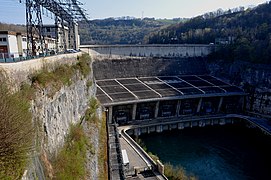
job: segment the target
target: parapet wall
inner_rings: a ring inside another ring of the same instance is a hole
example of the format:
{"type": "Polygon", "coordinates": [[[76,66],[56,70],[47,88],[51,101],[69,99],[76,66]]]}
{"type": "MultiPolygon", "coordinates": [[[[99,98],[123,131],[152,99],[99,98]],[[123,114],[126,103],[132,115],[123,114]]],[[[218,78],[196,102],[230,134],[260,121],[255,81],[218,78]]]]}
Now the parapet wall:
{"type": "Polygon", "coordinates": [[[18,89],[22,82],[28,82],[29,80],[29,76],[34,73],[40,70],[45,66],[49,68],[53,68],[61,64],[68,64],[68,65],[72,64],[76,62],[78,56],[81,56],[81,52],[78,53],[66,54],[48,57],[41,58],[13,63],[0,63],[0,72],[2,71],[6,77],[10,82],[9,81],[10,87],[14,90],[18,89]]]}
{"type": "Polygon", "coordinates": [[[157,44],[159,45],[154,45],[150,44],[152,45],[88,45],[79,47],[86,52],[88,49],[93,50],[101,54],[114,55],[126,56],[141,57],[204,57],[208,55],[211,51],[213,47],[212,45],[190,44],[167,45],[165,45],[157,44]]]}
{"type": "Polygon", "coordinates": [[[207,72],[205,65],[205,60],[202,58],[131,58],[113,59],[105,58],[102,60],[95,60],[93,64],[94,77],[98,80],[101,79],[124,78],[131,77],[139,77],[160,76],[165,76],[193,74],[206,74],[207,72]]]}

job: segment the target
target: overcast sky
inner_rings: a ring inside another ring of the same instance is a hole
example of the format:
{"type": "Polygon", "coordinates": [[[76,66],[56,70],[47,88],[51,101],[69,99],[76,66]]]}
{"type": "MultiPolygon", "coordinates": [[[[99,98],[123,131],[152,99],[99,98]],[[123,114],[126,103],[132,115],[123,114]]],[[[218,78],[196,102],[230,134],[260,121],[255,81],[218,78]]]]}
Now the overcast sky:
{"type": "MultiPolygon", "coordinates": [[[[193,17],[222,8],[224,10],[241,6],[247,7],[251,5],[257,5],[265,2],[268,0],[79,0],[84,4],[83,6],[87,11],[89,15],[90,19],[101,19],[111,17],[116,17],[129,16],[141,18],[142,17],[166,18],[170,18],[187,17],[185,18],[193,17]]],[[[0,0],[0,22],[12,23],[25,24],[25,6],[22,2],[20,5],[19,0],[0,0]]],[[[44,22],[50,22],[51,14],[44,12],[44,22]]],[[[22,0],[23,2],[26,0],[22,0]]]]}

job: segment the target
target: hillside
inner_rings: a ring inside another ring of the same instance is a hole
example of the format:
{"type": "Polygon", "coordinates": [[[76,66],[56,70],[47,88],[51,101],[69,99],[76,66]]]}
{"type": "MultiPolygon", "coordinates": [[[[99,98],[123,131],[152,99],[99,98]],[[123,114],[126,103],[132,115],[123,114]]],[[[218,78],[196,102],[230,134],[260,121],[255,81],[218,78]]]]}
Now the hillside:
{"type": "Polygon", "coordinates": [[[207,44],[214,43],[222,45],[214,55],[217,58],[221,58],[231,60],[242,60],[260,63],[268,63],[271,58],[271,15],[271,2],[269,2],[258,6],[252,9],[251,8],[247,9],[241,8],[235,12],[231,10],[227,11],[218,10],[217,12],[209,13],[197,17],[190,20],[186,23],[181,23],[173,25],[151,34],[148,38],[148,43],[155,44],[168,44],[191,43],[207,44]]]}
{"type": "Polygon", "coordinates": [[[80,29],[81,44],[139,44],[144,43],[145,40],[144,37],[149,34],[153,32],[157,31],[163,27],[173,24],[175,24],[183,20],[183,19],[178,18],[170,20],[166,19],[155,20],[154,18],[150,18],[138,19],[127,17],[121,18],[111,18],[100,20],[93,20],[88,23],[92,24],[88,27],[82,25],[80,29]]]}

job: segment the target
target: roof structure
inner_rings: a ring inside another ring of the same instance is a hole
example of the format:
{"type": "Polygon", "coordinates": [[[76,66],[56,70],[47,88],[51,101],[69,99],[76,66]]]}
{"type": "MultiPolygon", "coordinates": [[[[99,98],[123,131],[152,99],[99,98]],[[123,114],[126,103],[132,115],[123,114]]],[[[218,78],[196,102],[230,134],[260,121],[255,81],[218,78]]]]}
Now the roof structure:
{"type": "Polygon", "coordinates": [[[212,76],[208,75],[185,75],[181,76],[172,76],[150,77],[128,78],[110,79],[100,80],[96,81],[97,87],[97,91],[96,95],[102,105],[107,106],[124,104],[162,100],[186,99],[188,98],[211,97],[222,96],[245,95],[243,90],[235,86],[229,84],[212,76]]]}

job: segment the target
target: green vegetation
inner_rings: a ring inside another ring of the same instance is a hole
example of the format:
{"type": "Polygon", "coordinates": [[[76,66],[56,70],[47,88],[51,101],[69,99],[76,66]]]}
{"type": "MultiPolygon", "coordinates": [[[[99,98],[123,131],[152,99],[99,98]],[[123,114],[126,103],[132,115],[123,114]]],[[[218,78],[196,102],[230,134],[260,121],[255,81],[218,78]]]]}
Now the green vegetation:
{"type": "Polygon", "coordinates": [[[187,176],[185,170],[181,167],[174,167],[170,164],[166,163],[164,166],[165,170],[165,174],[168,179],[171,180],[195,180],[198,179],[194,176],[187,176]]]}
{"type": "Polygon", "coordinates": [[[134,18],[124,17],[126,18],[119,18],[117,19],[111,18],[100,20],[93,20],[89,23],[93,25],[89,29],[85,28],[80,28],[81,44],[141,44],[145,42],[144,38],[148,33],[154,32],[158,30],[162,27],[173,23],[174,22],[179,22],[176,20],[156,20],[153,18],[136,19],[134,18]]]}
{"type": "Polygon", "coordinates": [[[0,179],[20,179],[25,169],[27,163],[28,157],[28,153],[32,150],[33,140],[33,133],[32,116],[29,110],[30,105],[27,99],[23,97],[23,94],[19,93],[13,94],[9,94],[7,88],[3,84],[5,83],[1,82],[0,87],[0,179]]]}
{"type": "MultiPolygon", "coordinates": [[[[60,89],[64,85],[70,85],[72,78],[77,71],[81,73],[85,78],[90,72],[90,57],[84,54],[82,57],[78,58],[77,64],[71,66],[63,65],[58,66],[54,71],[50,72],[46,66],[38,73],[31,76],[32,84],[25,83],[20,86],[20,90],[12,95],[5,84],[7,80],[0,80],[0,179],[20,179],[26,167],[30,152],[30,151],[34,149],[34,132],[35,132],[32,121],[32,115],[30,112],[30,104],[29,102],[35,98],[35,93],[38,87],[49,88],[52,95],[60,89]]],[[[66,151],[61,152],[60,158],[56,162],[57,167],[56,177],[67,177],[71,178],[76,175],[79,177],[84,177],[84,171],[82,167],[84,165],[81,154],[85,154],[87,145],[86,140],[80,128],[81,127],[72,127],[71,133],[67,140],[66,151]],[[73,159],[67,159],[67,156],[76,157],[73,159]],[[71,174],[66,174],[65,171],[70,171],[71,174]]],[[[97,104],[93,102],[91,108],[96,108],[97,104]]],[[[2,74],[1,77],[5,77],[2,74]]]]}
{"type": "Polygon", "coordinates": [[[89,102],[89,107],[86,111],[85,116],[85,121],[97,124],[98,122],[98,118],[96,116],[96,111],[99,105],[99,104],[96,98],[94,97],[92,97],[89,102]]]}
{"type": "Polygon", "coordinates": [[[91,65],[90,67],[91,60],[88,54],[84,54],[80,57],[78,57],[78,62],[74,65],[68,66],[70,65],[59,65],[52,71],[50,71],[48,67],[44,66],[42,70],[31,77],[32,85],[35,87],[49,88],[49,97],[52,97],[56,92],[60,90],[60,89],[63,85],[67,85],[67,86],[71,85],[71,80],[75,73],[78,71],[85,77],[87,77],[91,71],[91,65]]]}
{"type": "Polygon", "coordinates": [[[74,68],[79,70],[81,74],[85,77],[86,77],[90,74],[91,70],[91,59],[89,55],[87,54],[83,54],[82,56],[78,58],[78,62],[74,68]]]}
{"type": "Polygon", "coordinates": [[[99,152],[98,156],[99,162],[98,161],[99,169],[99,180],[104,180],[108,179],[108,166],[107,161],[108,163],[107,145],[107,134],[106,123],[106,119],[105,112],[103,115],[99,133],[99,152]]]}
{"type": "Polygon", "coordinates": [[[205,44],[214,43],[221,46],[211,55],[211,58],[216,59],[224,59],[229,61],[240,60],[258,63],[270,63],[271,55],[271,11],[271,1],[252,9],[236,8],[238,9],[224,11],[220,9],[215,12],[208,13],[191,19],[185,23],[176,24],[154,33],[147,38],[149,44],[181,44],[185,43],[192,44],[205,44]]]}
{"type": "Polygon", "coordinates": [[[93,84],[94,83],[90,80],[88,80],[86,84],[87,88],[89,89],[93,84]]]}
{"type": "Polygon", "coordinates": [[[78,125],[73,125],[68,136],[65,144],[63,148],[60,152],[56,159],[56,160],[53,164],[55,172],[54,179],[63,179],[67,180],[78,179],[84,179],[87,173],[86,170],[85,166],[86,158],[86,153],[88,146],[87,139],[85,135],[82,127],[78,125]]]}

